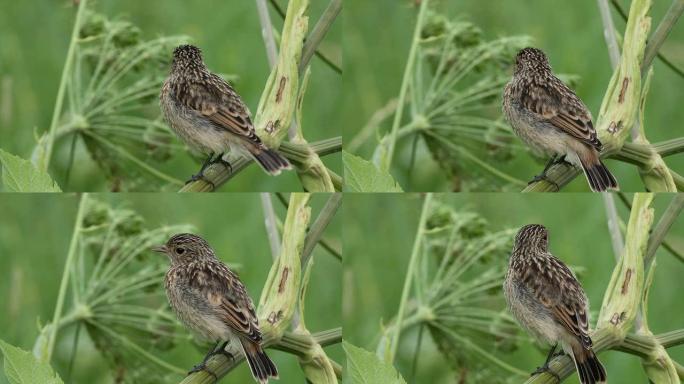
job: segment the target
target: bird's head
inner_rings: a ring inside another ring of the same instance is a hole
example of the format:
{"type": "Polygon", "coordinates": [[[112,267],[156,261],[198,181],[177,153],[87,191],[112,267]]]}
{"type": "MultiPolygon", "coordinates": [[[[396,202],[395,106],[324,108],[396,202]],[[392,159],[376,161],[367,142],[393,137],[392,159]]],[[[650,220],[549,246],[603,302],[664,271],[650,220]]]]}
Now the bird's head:
{"type": "Polygon", "coordinates": [[[180,69],[185,68],[189,66],[204,66],[201,50],[197,47],[192,45],[184,44],[186,45],[181,45],[175,48],[173,52],[173,69],[180,69]]]}
{"type": "Polygon", "coordinates": [[[214,258],[215,254],[207,242],[202,237],[187,233],[173,235],[164,245],[153,247],[153,251],[165,254],[169,257],[172,263],[185,263],[202,258],[214,258]]]}
{"type": "Polygon", "coordinates": [[[524,248],[534,248],[541,251],[548,251],[548,231],[545,226],[538,224],[530,224],[522,227],[517,233],[515,237],[515,248],[519,249],[524,248]]]}
{"type": "Polygon", "coordinates": [[[515,73],[530,72],[537,72],[552,71],[547,57],[543,51],[536,48],[528,47],[520,50],[516,56],[515,73]]]}

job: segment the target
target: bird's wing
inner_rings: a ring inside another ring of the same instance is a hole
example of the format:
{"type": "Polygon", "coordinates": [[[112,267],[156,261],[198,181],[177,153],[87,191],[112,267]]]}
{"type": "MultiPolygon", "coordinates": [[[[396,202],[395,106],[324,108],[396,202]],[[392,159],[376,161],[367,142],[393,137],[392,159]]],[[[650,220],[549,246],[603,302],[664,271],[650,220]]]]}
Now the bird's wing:
{"type": "Polygon", "coordinates": [[[179,88],[176,93],[180,103],[204,116],[216,126],[248,141],[261,142],[255,132],[248,109],[236,91],[224,80],[217,75],[211,73],[208,78],[201,82],[186,82],[183,87],[179,88]]]}
{"type": "Polygon", "coordinates": [[[255,342],[260,342],[262,338],[258,325],[258,320],[253,303],[247,292],[245,287],[236,274],[223,264],[219,262],[211,262],[198,269],[197,275],[189,281],[196,286],[200,292],[205,292],[207,301],[213,308],[218,318],[239,335],[255,342]]]}
{"type": "Polygon", "coordinates": [[[588,333],[588,306],[586,296],[580,284],[567,266],[554,257],[549,257],[549,264],[542,265],[537,263],[530,263],[521,276],[527,287],[543,306],[549,309],[556,321],[568,331],[579,339],[585,347],[589,347],[592,343],[588,333]]]}
{"type": "Polygon", "coordinates": [[[574,92],[555,76],[551,76],[544,85],[533,82],[529,83],[527,87],[521,87],[521,102],[523,107],[531,112],[535,113],[563,132],[601,151],[602,145],[597,136],[596,131],[593,125],[591,113],[574,92]]]}

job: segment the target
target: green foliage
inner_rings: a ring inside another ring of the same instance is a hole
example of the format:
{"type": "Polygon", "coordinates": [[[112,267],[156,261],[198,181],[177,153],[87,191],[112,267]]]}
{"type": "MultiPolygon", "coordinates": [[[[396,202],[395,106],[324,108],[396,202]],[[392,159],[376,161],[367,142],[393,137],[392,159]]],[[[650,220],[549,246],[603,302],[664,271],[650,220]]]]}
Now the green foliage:
{"type": "Polygon", "coordinates": [[[48,173],[40,170],[31,162],[11,154],[0,149],[0,162],[2,165],[2,180],[4,188],[7,192],[61,192],[60,188],[52,179],[48,173]]]}
{"type": "Polygon", "coordinates": [[[58,375],[47,362],[42,362],[37,359],[29,352],[16,347],[0,339],[0,350],[4,356],[4,366],[5,374],[11,384],[62,384],[63,382],[58,375]]]}
{"type": "Polygon", "coordinates": [[[356,156],[343,151],[343,161],[345,173],[345,190],[351,192],[402,192],[401,188],[392,177],[389,173],[381,171],[372,163],[357,156],[356,156]]]}
{"type": "MultiPolygon", "coordinates": [[[[172,156],[183,151],[175,142],[172,133],[158,118],[158,94],[168,69],[170,53],[175,46],[189,39],[185,37],[163,37],[146,41],[142,39],[140,29],[128,21],[107,19],[104,15],[88,10],[80,30],[75,52],[75,62],[67,84],[68,104],[56,133],[57,137],[75,135],[82,140],[89,154],[109,181],[112,189],[125,190],[148,188],[150,183],[158,185],[162,182],[181,184],[178,180],[164,174],[149,164],[169,161],[172,156]]],[[[34,151],[34,157],[43,152],[45,140],[41,139],[34,151]]]]}
{"type": "MultiPolygon", "coordinates": [[[[439,350],[456,372],[466,371],[475,373],[468,376],[468,382],[507,382],[493,366],[513,374],[509,379],[517,381],[524,373],[501,360],[497,355],[512,351],[517,347],[517,326],[505,311],[500,289],[504,278],[506,262],[515,230],[491,231],[486,220],[476,213],[456,209],[446,204],[438,202],[432,204],[428,213],[417,270],[414,274],[414,292],[406,318],[404,327],[426,327],[439,350]]],[[[393,324],[383,331],[381,346],[397,329],[393,324]]]]}
{"type": "Polygon", "coordinates": [[[383,361],[374,354],[370,352],[344,341],[343,344],[347,359],[347,366],[346,373],[350,383],[359,384],[405,384],[406,382],[391,364],[383,361]]]}

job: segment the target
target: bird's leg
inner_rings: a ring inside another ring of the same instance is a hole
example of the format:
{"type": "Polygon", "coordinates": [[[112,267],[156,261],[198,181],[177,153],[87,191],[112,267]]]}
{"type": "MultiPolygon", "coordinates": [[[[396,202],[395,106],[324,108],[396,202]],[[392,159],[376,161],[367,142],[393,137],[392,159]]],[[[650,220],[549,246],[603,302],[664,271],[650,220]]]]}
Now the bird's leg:
{"type": "Polygon", "coordinates": [[[561,159],[560,162],[563,162],[564,157],[559,157],[555,155],[547,162],[541,174],[535,176],[532,180],[528,182],[528,185],[537,182],[544,180],[554,185],[558,191],[560,189],[559,185],[553,181],[548,179],[546,174],[550,167],[559,162],[559,159],[561,159]]]}
{"type": "Polygon", "coordinates": [[[203,180],[212,185],[212,190],[215,189],[215,185],[204,177],[204,172],[208,166],[209,166],[214,163],[213,160],[214,154],[210,153],[206,160],[203,163],[198,174],[192,175],[190,179],[186,182],[186,184],[199,180],[203,180]]]}
{"type": "Polygon", "coordinates": [[[223,157],[225,154],[225,152],[220,154],[212,161],[212,164],[219,163],[227,167],[230,173],[232,173],[232,165],[227,161],[223,159],[223,157]]]}
{"type": "Polygon", "coordinates": [[[211,354],[212,356],[214,355],[221,354],[225,356],[230,360],[232,361],[234,357],[232,354],[225,350],[225,347],[228,345],[229,341],[225,341],[219,348],[214,350],[211,354]]]}
{"type": "Polygon", "coordinates": [[[201,363],[198,364],[193,367],[188,373],[188,375],[201,371],[205,371],[214,376],[215,380],[215,381],[219,381],[217,375],[213,372],[207,369],[206,364],[209,359],[215,354],[216,348],[220,341],[217,341],[213,346],[210,351],[205,356],[201,363]]]}
{"type": "MultiPolygon", "coordinates": [[[[554,353],[557,347],[556,343],[551,349],[548,354],[544,364],[540,367],[538,367],[535,371],[531,373],[531,377],[532,376],[546,372],[553,376],[560,382],[562,382],[558,374],[550,370],[549,365],[552,358],[559,355],[554,353]]],[[[562,349],[558,354],[563,354],[562,349]]]]}

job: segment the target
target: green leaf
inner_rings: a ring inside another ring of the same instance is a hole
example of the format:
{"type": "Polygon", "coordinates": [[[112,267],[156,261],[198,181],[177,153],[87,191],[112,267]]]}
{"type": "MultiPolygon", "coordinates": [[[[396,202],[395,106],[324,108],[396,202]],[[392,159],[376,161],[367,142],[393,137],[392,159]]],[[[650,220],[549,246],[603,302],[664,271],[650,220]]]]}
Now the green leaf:
{"type": "Polygon", "coordinates": [[[4,371],[11,384],[63,384],[63,380],[56,374],[48,363],[39,361],[30,353],[5,342],[6,341],[0,340],[0,349],[4,356],[4,371]]]}
{"type": "Polygon", "coordinates": [[[381,360],[374,354],[370,352],[344,341],[343,344],[347,359],[347,374],[353,384],[407,384],[401,376],[392,365],[381,360]]]}
{"type": "Polygon", "coordinates": [[[2,182],[6,191],[11,192],[61,192],[59,186],[55,183],[47,172],[39,170],[29,161],[4,151],[0,149],[0,162],[2,165],[2,182]]]}
{"type": "Polygon", "coordinates": [[[402,192],[402,189],[389,173],[381,171],[374,165],[368,161],[343,151],[343,160],[345,176],[346,191],[355,192],[402,192]]]}

